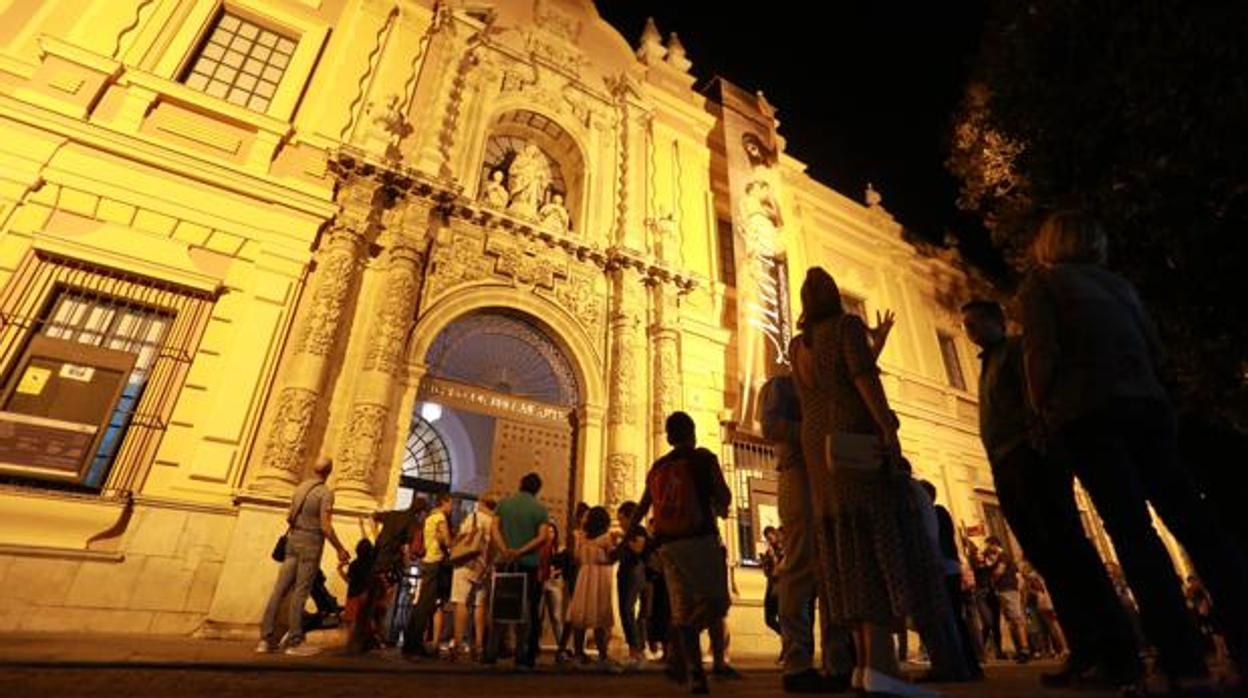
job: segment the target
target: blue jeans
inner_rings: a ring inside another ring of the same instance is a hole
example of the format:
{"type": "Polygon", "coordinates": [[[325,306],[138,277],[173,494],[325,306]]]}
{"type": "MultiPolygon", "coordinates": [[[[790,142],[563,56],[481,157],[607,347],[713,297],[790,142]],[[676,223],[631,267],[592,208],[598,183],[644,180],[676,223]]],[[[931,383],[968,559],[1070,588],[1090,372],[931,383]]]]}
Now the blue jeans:
{"type": "Polygon", "coordinates": [[[277,636],[276,623],[282,600],[293,587],[288,612],[288,645],[293,646],[303,643],[302,614],[321,559],[323,547],[323,536],[300,531],[293,531],[287,536],[285,556],[265,609],[261,625],[261,637],[271,644],[275,644],[281,639],[277,636]]]}
{"type": "Polygon", "coordinates": [[[638,608],[645,583],[645,568],[642,563],[632,564],[631,569],[626,569],[622,566],[617,572],[617,591],[619,610],[623,632],[630,650],[640,651],[644,644],[638,617],[638,608]]]}

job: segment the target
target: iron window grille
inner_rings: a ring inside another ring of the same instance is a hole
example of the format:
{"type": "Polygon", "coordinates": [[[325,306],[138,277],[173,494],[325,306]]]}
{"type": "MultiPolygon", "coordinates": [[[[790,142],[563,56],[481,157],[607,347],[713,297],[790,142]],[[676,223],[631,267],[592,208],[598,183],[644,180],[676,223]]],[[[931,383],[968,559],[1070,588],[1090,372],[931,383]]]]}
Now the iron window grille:
{"type": "Polygon", "coordinates": [[[41,252],[31,255],[19,266],[0,295],[0,385],[11,381],[32,338],[39,336],[135,354],[135,363],[122,394],[111,415],[84,480],[76,486],[90,491],[111,493],[130,492],[140,484],[170,423],[170,417],[215,301],[215,294],[41,252]]]}
{"type": "Polygon", "coordinates": [[[760,563],[755,543],[761,532],[754,531],[753,506],[750,483],[751,479],[777,480],[775,449],[770,444],[736,435],[731,442],[733,452],[734,474],[734,505],[736,509],[739,551],[742,564],[752,566],[760,563]]]}

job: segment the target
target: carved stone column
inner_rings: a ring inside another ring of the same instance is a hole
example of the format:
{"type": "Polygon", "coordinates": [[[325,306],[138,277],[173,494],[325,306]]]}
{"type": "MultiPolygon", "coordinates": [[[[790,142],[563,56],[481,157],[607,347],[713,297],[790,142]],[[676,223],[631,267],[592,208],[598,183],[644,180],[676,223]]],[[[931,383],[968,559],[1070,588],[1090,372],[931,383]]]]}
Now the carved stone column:
{"type": "Polygon", "coordinates": [[[372,506],[377,504],[379,484],[384,478],[386,468],[382,450],[397,423],[392,414],[405,367],[404,349],[414,321],[424,269],[426,231],[430,206],[423,202],[413,202],[404,207],[402,218],[385,252],[384,278],[370,307],[374,309],[365,337],[366,345],[361,371],[354,379],[355,388],[347,421],[339,438],[336,454],[336,488],[346,502],[372,506]]]}
{"type": "Polygon", "coordinates": [[[627,266],[609,270],[612,302],[609,319],[610,356],[607,449],[604,496],[606,506],[612,510],[633,496],[640,456],[645,453],[645,438],[639,398],[645,392],[645,375],[638,366],[644,366],[645,354],[640,328],[645,305],[640,274],[627,266]]]}
{"type": "Polygon", "coordinates": [[[683,408],[682,386],[679,364],[678,339],[678,289],[674,284],[665,282],[654,282],[651,287],[651,302],[652,320],[649,330],[651,346],[653,350],[653,378],[652,417],[655,454],[666,451],[665,419],[673,412],[683,408]]]}
{"type": "Polygon", "coordinates": [[[311,292],[303,302],[308,312],[298,330],[276,391],[277,398],[259,458],[260,466],[253,485],[258,489],[284,494],[301,479],[308,464],[313,421],[324,394],[332,356],[343,333],[341,318],[361,269],[361,254],[370,230],[373,188],[366,182],[347,186],[341,212],[324,238],[310,282],[311,292]]]}

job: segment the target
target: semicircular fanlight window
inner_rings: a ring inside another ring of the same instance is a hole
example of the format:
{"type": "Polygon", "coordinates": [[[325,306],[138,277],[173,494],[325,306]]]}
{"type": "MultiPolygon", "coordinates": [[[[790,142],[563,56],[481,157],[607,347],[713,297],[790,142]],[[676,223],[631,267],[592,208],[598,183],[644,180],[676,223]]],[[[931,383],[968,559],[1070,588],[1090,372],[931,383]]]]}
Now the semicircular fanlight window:
{"type": "Polygon", "coordinates": [[[419,414],[414,414],[410,426],[402,464],[402,474],[420,481],[450,485],[452,469],[449,451],[441,436],[428,421],[422,418],[419,414]]]}
{"type": "Polygon", "coordinates": [[[431,375],[531,400],[562,406],[575,406],[579,401],[578,383],[566,355],[545,333],[523,317],[503,311],[488,311],[472,314],[451,323],[432,343],[425,358],[431,375]]]}

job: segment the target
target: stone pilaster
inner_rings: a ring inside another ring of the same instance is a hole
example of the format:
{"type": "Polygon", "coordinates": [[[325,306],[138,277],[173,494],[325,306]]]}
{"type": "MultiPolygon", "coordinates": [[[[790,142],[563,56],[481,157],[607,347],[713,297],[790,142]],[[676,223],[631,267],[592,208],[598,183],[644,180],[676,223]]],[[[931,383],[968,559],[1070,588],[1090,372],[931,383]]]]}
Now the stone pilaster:
{"type": "Polygon", "coordinates": [[[672,283],[656,282],[651,285],[651,324],[649,330],[653,364],[652,420],[654,439],[653,443],[656,454],[666,451],[664,422],[669,414],[683,408],[682,387],[679,364],[678,329],[678,288],[672,283]]]}
{"type": "Polygon", "coordinates": [[[336,489],[347,503],[374,506],[378,504],[379,484],[386,479],[384,449],[398,422],[393,413],[406,366],[404,351],[415,317],[423,275],[429,206],[422,203],[410,203],[404,209],[399,228],[391,237],[385,253],[384,277],[370,306],[374,309],[365,338],[366,343],[361,371],[354,380],[355,387],[346,424],[338,440],[336,455],[336,489]]]}
{"type": "Polygon", "coordinates": [[[309,310],[297,332],[276,390],[277,398],[259,456],[259,467],[253,483],[256,488],[282,494],[301,479],[308,465],[313,423],[322,400],[326,398],[326,384],[333,356],[344,331],[342,317],[361,270],[361,255],[370,232],[373,188],[365,183],[347,189],[341,211],[324,237],[309,284],[311,292],[304,304],[309,310]]]}
{"type": "Polygon", "coordinates": [[[644,366],[645,356],[641,326],[644,304],[640,274],[629,267],[618,267],[608,271],[612,288],[609,332],[610,344],[607,450],[604,495],[605,504],[613,510],[621,503],[633,497],[639,458],[644,452],[645,439],[643,422],[638,416],[641,409],[639,398],[645,392],[645,375],[639,368],[639,364],[644,366]]]}

